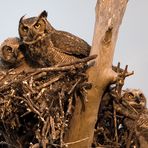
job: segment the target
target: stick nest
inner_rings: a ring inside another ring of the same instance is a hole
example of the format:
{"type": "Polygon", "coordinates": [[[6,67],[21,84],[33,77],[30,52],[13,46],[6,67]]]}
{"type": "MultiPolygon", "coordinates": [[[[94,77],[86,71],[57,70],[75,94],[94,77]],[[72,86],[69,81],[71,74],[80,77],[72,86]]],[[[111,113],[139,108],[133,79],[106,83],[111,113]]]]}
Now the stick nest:
{"type": "Polygon", "coordinates": [[[88,83],[88,78],[85,71],[89,68],[88,61],[89,61],[95,58],[95,56],[91,56],[73,63],[54,66],[55,67],[43,68],[35,69],[28,71],[23,70],[18,72],[16,69],[12,69],[6,72],[2,72],[0,75],[0,118],[0,137],[1,145],[6,145],[12,147],[64,147],[63,137],[68,128],[71,117],[74,110],[76,100],[81,99],[83,105],[86,100],[87,89],[91,89],[91,85],[92,84],[88,83]]]}

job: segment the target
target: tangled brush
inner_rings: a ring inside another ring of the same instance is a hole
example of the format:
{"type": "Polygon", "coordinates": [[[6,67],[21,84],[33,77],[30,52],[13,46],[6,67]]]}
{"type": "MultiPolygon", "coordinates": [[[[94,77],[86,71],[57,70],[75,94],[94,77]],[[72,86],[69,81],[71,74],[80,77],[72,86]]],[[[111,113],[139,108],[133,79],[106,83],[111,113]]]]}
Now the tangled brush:
{"type": "MultiPolygon", "coordinates": [[[[12,147],[63,147],[64,143],[63,138],[65,133],[68,129],[69,124],[77,99],[81,99],[82,105],[86,100],[87,90],[91,88],[91,85],[88,81],[88,77],[86,73],[87,69],[91,66],[92,62],[88,62],[93,59],[97,56],[91,56],[72,63],[66,64],[57,65],[53,67],[41,68],[26,71],[24,67],[23,70],[12,69],[6,72],[1,72],[0,77],[0,129],[0,141],[4,141],[0,144],[2,145],[6,144],[12,147]]],[[[83,104],[83,109],[86,107],[83,104]]]]}

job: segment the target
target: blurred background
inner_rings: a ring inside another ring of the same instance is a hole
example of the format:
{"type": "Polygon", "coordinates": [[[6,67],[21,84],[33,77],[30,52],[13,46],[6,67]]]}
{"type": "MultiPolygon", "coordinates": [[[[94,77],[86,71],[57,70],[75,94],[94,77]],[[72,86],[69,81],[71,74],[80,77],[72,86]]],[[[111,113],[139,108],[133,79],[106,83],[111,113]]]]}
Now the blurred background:
{"type": "MultiPolygon", "coordinates": [[[[9,1],[11,0],[0,1],[0,19],[1,17],[0,26],[0,42],[1,42],[8,37],[18,36],[18,24],[20,17],[24,15],[31,16],[36,16],[43,10],[48,11],[48,19],[53,26],[57,29],[67,31],[72,33],[84,39],[91,45],[92,43],[95,19],[95,10],[96,0],[52,0],[17,0],[9,1]]],[[[119,60],[121,63],[121,67],[125,67],[128,63],[130,71],[134,70],[135,74],[132,76],[126,79],[126,83],[125,88],[139,88],[143,91],[148,99],[148,89],[147,85],[148,81],[148,67],[147,69],[148,62],[148,36],[147,38],[148,32],[148,1],[146,0],[134,1],[136,0],[129,0],[128,4],[120,30],[114,57],[114,64],[117,64],[119,60]]]]}

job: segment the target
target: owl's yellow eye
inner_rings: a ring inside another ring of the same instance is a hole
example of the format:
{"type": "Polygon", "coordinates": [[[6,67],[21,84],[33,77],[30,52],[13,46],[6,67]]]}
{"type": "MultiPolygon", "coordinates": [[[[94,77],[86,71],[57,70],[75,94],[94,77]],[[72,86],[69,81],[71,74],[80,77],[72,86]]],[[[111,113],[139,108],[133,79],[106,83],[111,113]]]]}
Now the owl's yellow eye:
{"type": "Polygon", "coordinates": [[[3,52],[12,53],[12,48],[8,46],[4,46],[3,48],[3,52]]]}
{"type": "Polygon", "coordinates": [[[134,98],[133,94],[129,93],[128,96],[129,100],[130,99],[134,98]]]}
{"type": "Polygon", "coordinates": [[[140,98],[144,98],[144,95],[141,93],[139,94],[140,98]]]}
{"type": "Polygon", "coordinates": [[[33,26],[37,29],[39,29],[41,26],[41,24],[39,23],[37,23],[33,26]]]}
{"type": "Polygon", "coordinates": [[[28,31],[28,27],[24,26],[23,25],[22,29],[25,33],[26,32],[28,31]]]}
{"type": "Polygon", "coordinates": [[[12,53],[12,48],[8,48],[7,51],[10,53],[12,53]]]}

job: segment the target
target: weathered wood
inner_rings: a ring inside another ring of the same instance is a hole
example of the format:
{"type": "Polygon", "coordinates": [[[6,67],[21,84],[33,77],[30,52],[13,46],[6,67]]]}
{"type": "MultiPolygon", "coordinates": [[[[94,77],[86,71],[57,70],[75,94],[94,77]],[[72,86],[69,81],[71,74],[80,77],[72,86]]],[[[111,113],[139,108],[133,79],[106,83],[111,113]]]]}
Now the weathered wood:
{"type": "Polygon", "coordinates": [[[71,121],[71,123],[70,130],[66,133],[65,137],[65,141],[70,148],[87,148],[91,147],[94,131],[93,131],[97,118],[98,111],[100,102],[104,91],[107,85],[116,79],[116,73],[113,72],[111,68],[114,52],[116,42],[120,25],[122,21],[122,20],[128,0],[98,0],[96,6],[96,18],[94,34],[92,49],[91,51],[91,55],[96,54],[98,55],[95,66],[90,69],[88,73],[89,77],[89,81],[93,83],[93,87],[88,93],[88,102],[86,103],[86,107],[85,111],[81,111],[81,103],[79,99],[77,99],[77,102],[74,115],[71,121]]]}

